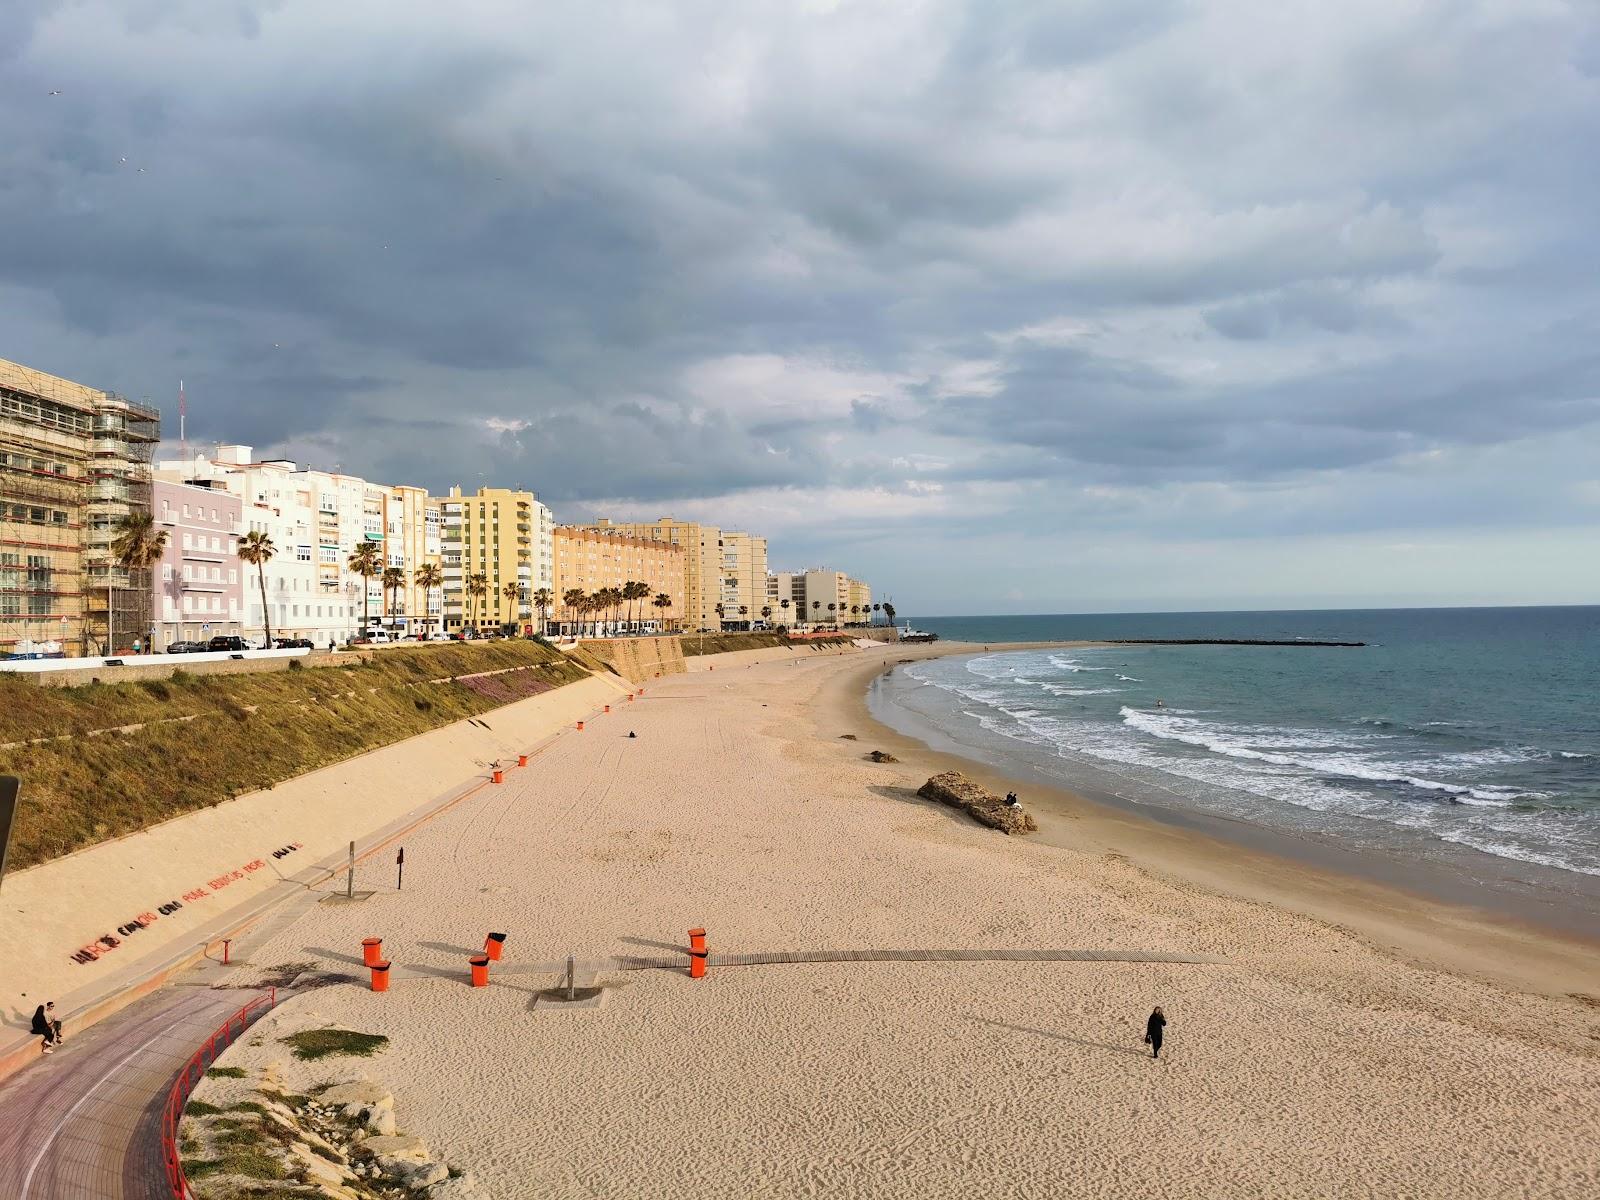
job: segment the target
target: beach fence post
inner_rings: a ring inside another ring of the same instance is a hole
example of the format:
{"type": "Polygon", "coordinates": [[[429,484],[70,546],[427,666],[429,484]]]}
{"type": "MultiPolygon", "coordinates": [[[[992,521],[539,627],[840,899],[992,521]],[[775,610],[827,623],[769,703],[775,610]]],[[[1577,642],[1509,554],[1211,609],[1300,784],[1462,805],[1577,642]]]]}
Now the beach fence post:
{"type": "Polygon", "coordinates": [[[706,930],[702,928],[696,928],[688,931],[690,940],[690,978],[699,979],[705,977],[708,953],[706,938],[706,930]]]}
{"type": "Polygon", "coordinates": [[[222,961],[223,965],[229,965],[231,960],[230,955],[231,938],[222,938],[223,950],[223,956],[222,961]]]}
{"type": "Polygon", "coordinates": [[[569,1002],[575,1000],[575,966],[574,957],[569,954],[566,967],[566,997],[569,1002]]]}
{"type": "Polygon", "coordinates": [[[355,854],[356,844],[353,840],[349,842],[348,853],[347,883],[346,900],[353,900],[354,888],[355,854]]]}
{"type": "Polygon", "coordinates": [[[492,777],[492,782],[495,784],[499,784],[503,783],[503,772],[500,768],[496,767],[493,772],[492,777]]]}

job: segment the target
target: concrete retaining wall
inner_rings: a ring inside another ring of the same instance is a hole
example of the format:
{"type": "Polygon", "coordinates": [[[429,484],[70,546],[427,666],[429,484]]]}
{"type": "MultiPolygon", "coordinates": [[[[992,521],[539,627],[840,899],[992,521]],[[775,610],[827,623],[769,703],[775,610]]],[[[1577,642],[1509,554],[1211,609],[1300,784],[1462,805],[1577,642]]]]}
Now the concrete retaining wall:
{"type": "Polygon", "coordinates": [[[422,735],[42,865],[7,875],[0,889],[0,1021],[0,1064],[31,1061],[24,1033],[35,1005],[50,998],[71,1025],[78,1027],[149,986],[150,978],[202,953],[222,914],[285,889],[285,880],[305,879],[307,869],[420,807],[487,775],[495,760],[508,760],[592,714],[627,690],[618,680],[595,676],[422,735]]]}

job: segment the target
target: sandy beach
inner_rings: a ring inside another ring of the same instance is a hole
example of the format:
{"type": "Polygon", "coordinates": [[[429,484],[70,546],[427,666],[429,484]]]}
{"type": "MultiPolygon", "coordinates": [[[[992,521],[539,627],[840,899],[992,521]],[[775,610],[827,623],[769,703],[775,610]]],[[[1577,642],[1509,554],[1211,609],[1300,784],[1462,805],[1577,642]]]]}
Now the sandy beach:
{"type": "Polygon", "coordinates": [[[366,865],[357,883],[376,892],[363,904],[323,904],[252,950],[239,982],[297,963],[362,977],[288,1000],[228,1062],[281,1059],[272,1023],[302,1023],[306,1010],[392,1040],[373,1060],[318,1066],[326,1079],[368,1073],[392,1089],[402,1127],[477,1175],[483,1195],[524,1196],[1579,1196],[1600,1194],[1600,1004],[1600,970],[1590,946],[1305,868],[1056,794],[1039,802],[1040,835],[1012,840],[913,795],[944,758],[873,723],[861,700],[868,678],[887,662],[953,648],[886,649],[737,666],[650,682],[645,697],[551,741],[530,765],[408,836],[403,893],[386,862],[366,865]],[[1221,956],[1225,963],[878,962],[716,967],[700,982],[675,969],[605,973],[602,1005],[568,1010],[534,1001],[556,976],[516,973],[520,963],[674,953],[691,926],[706,926],[713,952],[918,948],[1146,950],[1221,956]],[[358,967],[361,937],[381,934],[391,961],[441,971],[371,994],[358,967]],[[491,929],[509,933],[504,970],[486,991],[466,987],[466,957],[491,929]],[[1145,1016],[1159,1003],[1171,1022],[1160,1062],[1140,1044],[1145,1016]],[[863,761],[874,747],[895,753],[896,765],[863,761]]]}

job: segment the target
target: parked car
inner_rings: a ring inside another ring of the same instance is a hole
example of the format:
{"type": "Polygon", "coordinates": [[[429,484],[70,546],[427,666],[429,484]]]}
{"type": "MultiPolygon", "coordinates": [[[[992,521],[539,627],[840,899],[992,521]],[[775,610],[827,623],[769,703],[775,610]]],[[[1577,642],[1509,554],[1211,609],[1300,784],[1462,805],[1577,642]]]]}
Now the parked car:
{"type": "Polygon", "coordinates": [[[252,648],[242,637],[235,635],[219,635],[210,639],[207,647],[209,651],[215,652],[230,651],[234,652],[247,650],[252,648]]]}
{"type": "Polygon", "coordinates": [[[209,648],[209,643],[197,641],[174,641],[166,646],[166,653],[171,654],[197,653],[206,652],[209,648]]]}
{"type": "Polygon", "coordinates": [[[315,649],[314,643],[308,639],[302,638],[280,638],[275,640],[275,647],[281,649],[315,649]]]}

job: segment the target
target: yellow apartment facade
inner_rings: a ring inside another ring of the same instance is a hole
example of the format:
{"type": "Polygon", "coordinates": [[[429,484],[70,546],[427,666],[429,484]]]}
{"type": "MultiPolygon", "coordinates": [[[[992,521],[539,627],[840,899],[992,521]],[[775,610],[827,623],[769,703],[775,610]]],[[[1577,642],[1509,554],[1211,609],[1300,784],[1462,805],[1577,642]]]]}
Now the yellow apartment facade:
{"type": "Polygon", "coordinates": [[[531,625],[533,594],[542,588],[553,590],[553,520],[549,511],[531,491],[481,487],[475,495],[467,496],[458,485],[438,500],[441,528],[441,555],[445,579],[442,608],[446,633],[470,628],[484,634],[513,624],[531,625]],[[473,577],[480,577],[486,591],[477,597],[471,593],[473,577]],[[514,584],[516,597],[509,597],[505,589],[514,584]]]}
{"type": "Polygon", "coordinates": [[[620,533],[633,537],[668,542],[682,547],[684,554],[684,579],[681,591],[682,600],[678,619],[683,628],[691,632],[701,629],[720,632],[723,622],[715,607],[722,602],[723,574],[722,531],[717,527],[663,517],[653,522],[617,522],[604,518],[579,527],[620,533]]]}
{"type": "Polygon", "coordinates": [[[682,613],[686,550],[683,545],[660,539],[639,537],[613,530],[559,525],[554,531],[555,603],[551,615],[565,632],[574,632],[580,626],[590,627],[598,620],[615,620],[624,628],[651,633],[679,619],[682,613]],[[592,594],[607,588],[621,589],[629,582],[642,582],[651,589],[648,597],[624,604],[619,614],[580,614],[569,609],[564,598],[570,590],[592,594]],[[672,604],[664,609],[655,608],[653,602],[658,595],[667,595],[672,604]]]}

